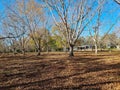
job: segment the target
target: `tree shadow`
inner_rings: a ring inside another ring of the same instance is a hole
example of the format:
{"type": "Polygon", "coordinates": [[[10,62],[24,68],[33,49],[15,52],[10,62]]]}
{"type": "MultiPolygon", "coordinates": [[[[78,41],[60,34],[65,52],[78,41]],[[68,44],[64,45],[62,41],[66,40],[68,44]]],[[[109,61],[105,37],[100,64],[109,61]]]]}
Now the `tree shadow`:
{"type": "MultiPolygon", "coordinates": [[[[64,89],[73,90],[93,90],[101,90],[101,87],[97,87],[97,86],[101,86],[105,84],[116,83],[120,83],[120,79],[116,80],[106,81],[98,81],[93,83],[93,82],[86,83],[82,83],[75,85],[64,86],[64,82],[67,82],[70,78],[74,79],[75,77],[79,77],[76,79],[81,79],[77,81],[80,82],[82,82],[87,81],[87,77],[81,77],[81,76],[89,73],[89,74],[93,72],[97,73],[100,72],[104,72],[104,73],[99,74],[96,78],[98,77],[102,77],[103,76],[102,74],[105,76],[105,71],[107,70],[120,69],[120,63],[114,64],[106,64],[98,62],[100,60],[104,58],[100,57],[83,57],[85,56],[78,57],[74,57],[70,58],[70,57],[61,58],[57,58],[57,57],[54,59],[46,60],[45,57],[40,56],[38,57],[33,56],[29,57],[25,57],[24,61],[25,60],[37,60],[34,62],[29,62],[29,64],[27,67],[28,62],[24,62],[24,65],[16,69],[19,70],[20,68],[20,72],[18,73],[14,73],[6,74],[5,78],[9,79],[12,78],[16,78],[20,77],[24,79],[25,78],[30,78],[30,79],[34,78],[38,78],[38,80],[37,81],[25,82],[7,85],[5,86],[0,86],[0,90],[7,90],[11,88],[15,88],[20,86],[21,87],[26,87],[38,85],[41,89],[48,88],[54,90],[66,90],[64,89]],[[70,70],[72,71],[68,74],[61,74],[61,72],[67,73],[68,70],[70,70]],[[44,75],[48,78],[43,78],[39,79],[41,76],[42,73],[44,75]],[[57,88],[51,86],[55,85],[58,86],[57,88]],[[48,75],[50,74],[51,76],[48,75]],[[69,66],[70,64],[70,68],[69,66]],[[23,71],[25,72],[22,72],[23,71]]],[[[120,76],[120,73],[116,71],[116,75],[120,76]]],[[[8,59],[12,59],[14,57],[8,57],[8,59]]],[[[19,58],[21,57],[18,57],[15,59],[19,58]]],[[[94,77],[92,77],[93,78],[94,80],[94,77]]],[[[13,69],[15,69],[14,67],[13,69]]]]}

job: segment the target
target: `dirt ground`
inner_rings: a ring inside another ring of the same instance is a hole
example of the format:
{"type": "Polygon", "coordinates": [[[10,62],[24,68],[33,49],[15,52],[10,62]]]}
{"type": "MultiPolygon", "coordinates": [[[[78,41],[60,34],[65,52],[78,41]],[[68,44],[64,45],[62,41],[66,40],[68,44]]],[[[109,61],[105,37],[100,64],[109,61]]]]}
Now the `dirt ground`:
{"type": "Polygon", "coordinates": [[[96,56],[94,53],[90,52],[77,52],[75,53],[75,57],[69,57],[66,53],[60,52],[62,53],[50,53],[48,54],[44,53],[40,56],[36,56],[32,54],[29,54],[25,56],[18,55],[14,56],[8,55],[1,55],[0,58],[0,90],[120,90],[120,52],[109,53],[103,52],[102,52],[96,56]]]}

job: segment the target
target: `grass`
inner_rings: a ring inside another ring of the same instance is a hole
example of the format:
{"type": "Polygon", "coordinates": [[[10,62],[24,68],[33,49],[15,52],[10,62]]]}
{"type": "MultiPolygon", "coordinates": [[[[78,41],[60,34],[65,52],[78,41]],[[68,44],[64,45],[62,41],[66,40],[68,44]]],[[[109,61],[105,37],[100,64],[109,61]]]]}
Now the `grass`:
{"type": "Polygon", "coordinates": [[[70,57],[65,53],[59,52],[57,53],[53,52],[55,53],[50,53],[48,54],[44,53],[40,56],[36,56],[32,54],[29,54],[23,57],[24,56],[18,55],[14,56],[8,55],[2,55],[0,58],[0,90],[49,90],[98,90],[120,90],[120,53],[118,52],[106,53],[108,52],[100,52],[97,56],[93,54],[95,53],[89,52],[77,52],[75,53],[75,57],[70,57]]]}

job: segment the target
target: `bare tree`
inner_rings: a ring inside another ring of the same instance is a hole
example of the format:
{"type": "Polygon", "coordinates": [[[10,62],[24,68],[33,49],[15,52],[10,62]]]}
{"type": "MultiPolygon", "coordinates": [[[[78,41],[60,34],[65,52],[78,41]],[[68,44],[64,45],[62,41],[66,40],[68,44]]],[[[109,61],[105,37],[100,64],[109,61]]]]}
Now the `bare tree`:
{"type": "MultiPolygon", "coordinates": [[[[104,33],[104,35],[101,39],[99,35],[101,33],[99,32],[103,32],[100,30],[100,27],[102,23],[103,22],[99,19],[101,19],[102,11],[103,7],[101,8],[99,8],[97,13],[97,17],[96,15],[97,19],[95,24],[96,24],[95,28],[94,26],[92,30],[89,26],[89,32],[93,40],[95,48],[95,54],[99,53],[98,52],[98,46],[101,47],[100,44],[101,43],[103,42],[106,37],[107,35],[108,37],[108,35],[113,28],[116,24],[119,19],[120,15],[117,16],[116,19],[110,26],[106,31],[106,33],[104,33]]],[[[100,6],[102,1],[103,2],[105,2],[102,4],[106,3],[105,0],[99,0],[98,3],[100,6]]],[[[92,24],[92,26],[93,26],[93,25],[92,24]]],[[[105,26],[105,25],[104,24],[104,26],[105,26]]]]}
{"type": "Polygon", "coordinates": [[[13,45],[13,51],[16,51],[15,48],[16,45],[14,44],[17,43],[17,47],[18,45],[23,53],[24,55],[25,53],[25,48],[24,50],[25,43],[23,43],[23,39],[26,40],[24,38],[26,35],[25,25],[24,27],[23,24],[21,20],[15,16],[14,17],[14,13],[11,13],[11,11],[6,10],[6,17],[3,21],[2,24],[2,28],[4,29],[2,29],[4,32],[5,37],[2,37],[2,39],[8,39],[13,42],[10,44],[13,45]]]}
{"type": "Polygon", "coordinates": [[[62,27],[65,27],[66,36],[63,36],[67,38],[67,41],[70,49],[69,54],[69,56],[74,56],[73,51],[74,46],[77,40],[81,34],[87,26],[91,20],[94,16],[95,13],[98,9],[99,7],[100,9],[101,5],[97,7],[96,6],[96,10],[93,10],[93,3],[96,1],[92,0],[88,1],[89,0],[81,0],[77,1],[71,0],[43,0],[46,4],[50,11],[56,25],[57,25],[60,29],[62,33],[62,30],[61,26],[57,23],[63,23],[63,26],[62,27]],[[91,11],[94,11],[94,13],[92,13],[93,14],[91,18],[91,11]],[[88,17],[90,18],[88,21],[88,17]]]}
{"type": "MultiPolygon", "coordinates": [[[[38,54],[36,55],[40,55],[42,50],[42,47],[46,45],[43,43],[47,43],[46,39],[48,34],[48,33],[47,29],[43,28],[40,28],[34,32],[34,39],[32,39],[37,45],[38,54]]],[[[32,34],[31,32],[29,36],[32,38],[33,38],[33,34],[32,36],[33,32],[32,34]]]]}
{"type": "Polygon", "coordinates": [[[37,30],[41,27],[42,27],[42,21],[44,21],[43,13],[42,8],[40,4],[37,4],[37,2],[33,0],[24,0],[18,1],[20,0],[15,0],[15,2],[11,4],[15,4],[14,5],[14,9],[12,6],[13,5],[9,6],[6,5],[7,9],[10,13],[10,17],[12,18],[13,23],[15,23],[15,25],[14,25],[11,23],[8,25],[15,28],[19,31],[25,31],[26,33],[26,35],[19,39],[20,40],[22,45],[21,46],[24,53],[25,42],[26,41],[24,41],[26,37],[25,36],[29,36],[29,34],[31,34],[31,38],[33,39],[35,45],[38,52],[38,55],[40,55],[40,50],[39,45],[40,47],[39,43],[40,44],[35,38],[36,38],[35,34],[37,30]]]}
{"type": "MultiPolygon", "coordinates": [[[[94,29],[92,34],[92,30],[91,32],[90,27],[89,30],[90,34],[94,42],[95,49],[95,53],[97,56],[98,50],[98,46],[99,38],[99,34],[100,22],[101,12],[101,8],[99,8],[98,13],[97,17],[98,15],[97,19],[96,26],[92,28],[94,29]]],[[[99,3],[100,5],[100,2],[99,3]]]]}

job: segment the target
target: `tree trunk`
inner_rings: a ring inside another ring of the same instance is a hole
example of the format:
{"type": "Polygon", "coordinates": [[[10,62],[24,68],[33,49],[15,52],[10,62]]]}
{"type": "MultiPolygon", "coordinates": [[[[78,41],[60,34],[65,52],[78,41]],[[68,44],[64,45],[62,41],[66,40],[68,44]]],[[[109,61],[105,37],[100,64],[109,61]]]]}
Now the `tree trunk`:
{"type": "Polygon", "coordinates": [[[67,52],[67,49],[65,45],[63,48],[64,53],[65,52],[67,52]]]}
{"type": "Polygon", "coordinates": [[[25,55],[25,49],[22,49],[22,54],[25,55]]]}
{"type": "Polygon", "coordinates": [[[74,56],[73,50],[74,46],[75,45],[70,45],[69,47],[70,51],[69,49],[69,54],[70,58],[72,56],[74,56]]]}
{"type": "Polygon", "coordinates": [[[38,48],[37,53],[38,51],[37,56],[39,56],[41,55],[41,39],[38,39],[38,48]]]}
{"type": "Polygon", "coordinates": [[[13,54],[16,55],[17,53],[16,48],[13,48],[13,54]]]}
{"type": "Polygon", "coordinates": [[[95,45],[95,53],[97,56],[98,52],[98,48],[96,43],[95,45]]]}
{"type": "Polygon", "coordinates": [[[66,44],[63,44],[63,52],[67,52],[66,48],[66,44]]]}
{"type": "Polygon", "coordinates": [[[41,55],[41,51],[39,47],[37,51],[37,53],[38,51],[37,56],[39,56],[41,55]]]}

